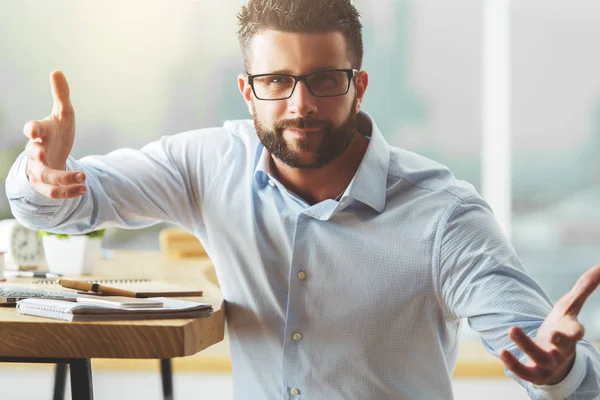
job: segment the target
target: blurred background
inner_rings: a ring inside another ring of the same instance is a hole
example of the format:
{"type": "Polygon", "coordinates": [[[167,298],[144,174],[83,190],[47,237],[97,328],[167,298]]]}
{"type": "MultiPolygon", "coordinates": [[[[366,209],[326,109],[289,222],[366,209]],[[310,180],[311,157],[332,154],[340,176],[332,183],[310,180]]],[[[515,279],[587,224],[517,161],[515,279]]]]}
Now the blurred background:
{"type": "MultiPolygon", "coordinates": [[[[54,69],[62,69],[69,80],[77,119],[77,133],[73,156],[100,154],[122,147],[138,148],[161,137],[192,129],[222,125],[225,120],[250,117],[237,88],[236,76],[243,70],[236,37],[236,15],[242,0],[195,0],[162,1],[106,0],[101,2],[69,0],[11,0],[0,2],[0,219],[12,218],[4,192],[4,177],[26,142],[21,130],[26,121],[46,117],[52,108],[48,74],[54,69]]],[[[524,265],[554,301],[568,291],[582,272],[600,262],[600,54],[597,49],[600,32],[600,1],[525,0],[504,2],[508,5],[509,115],[508,128],[508,182],[497,182],[509,199],[508,233],[524,265]]],[[[370,72],[370,85],[362,108],[373,115],[389,143],[426,155],[449,166],[458,177],[472,183],[480,191],[483,185],[494,186],[496,182],[483,182],[482,141],[484,3],[479,0],[355,0],[363,17],[365,54],[364,69],[370,72]]],[[[112,248],[158,248],[158,233],[163,225],[140,231],[110,230],[104,244],[112,248]]],[[[594,294],[580,315],[590,340],[600,340],[600,294],[594,294]]],[[[464,340],[477,340],[465,329],[464,340]]]]}

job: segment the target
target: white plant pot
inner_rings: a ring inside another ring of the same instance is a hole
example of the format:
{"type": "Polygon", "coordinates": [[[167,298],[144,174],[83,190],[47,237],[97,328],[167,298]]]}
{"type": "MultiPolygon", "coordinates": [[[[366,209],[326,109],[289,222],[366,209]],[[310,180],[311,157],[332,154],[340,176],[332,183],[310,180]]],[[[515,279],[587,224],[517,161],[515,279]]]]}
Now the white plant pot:
{"type": "Polygon", "coordinates": [[[92,274],[94,266],[101,254],[102,242],[102,238],[91,238],[85,235],[77,235],[59,239],[59,238],[53,235],[44,235],[42,240],[47,264],[49,272],[67,275],[88,275],[92,274]]]}

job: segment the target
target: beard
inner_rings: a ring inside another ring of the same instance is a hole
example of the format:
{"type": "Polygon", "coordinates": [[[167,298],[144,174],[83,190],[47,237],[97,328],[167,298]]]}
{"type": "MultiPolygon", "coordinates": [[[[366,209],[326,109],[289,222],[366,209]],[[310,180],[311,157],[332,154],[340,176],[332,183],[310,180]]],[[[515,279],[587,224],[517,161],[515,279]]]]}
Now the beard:
{"type": "Polygon", "coordinates": [[[356,132],[356,113],[354,112],[357,100],[356,94],[349,115],[345,121],[338,126],[334,126],[330,121],[318,120],[311,118],[301,118],[276,121],[273,128],[269,129],[258,119],[254,103],[252,104],[254,124],[258,137],[270,154],[291,168],[312,169],[320,168],[330,163],[341,155],[349,146],[356,132]],[[320,127],[322,131],[322,140],[320,146],[314,149],[306,138],[299,138],[294,140],[297,148],[303,152],[313,152],[312,162],[302,162],[298,150],[294,150],[283,136],[284,129],[311,129],[320,127]]]}

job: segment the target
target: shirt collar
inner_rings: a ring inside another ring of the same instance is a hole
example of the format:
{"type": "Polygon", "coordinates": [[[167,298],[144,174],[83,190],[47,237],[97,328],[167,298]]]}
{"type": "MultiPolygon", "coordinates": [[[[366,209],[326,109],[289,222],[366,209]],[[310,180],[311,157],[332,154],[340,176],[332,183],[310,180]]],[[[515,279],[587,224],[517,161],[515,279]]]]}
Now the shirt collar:
{"type": "Polygon", "coordinates": [[[268,183],[269,176],[272,176],[270,155],[267,149],[263,146],[260,140],[258,147],[260,151],[257,155],[257,160],[254,172],[254,179],[259,185],[264,186],[268,183]]]}
{"type": "Polygon", "coordinates": [[[361,133],[370,138],[370,142],[362,161],[355,175],[350,184],[345,196],[349,196],[371,207],[378,212],[382,212],[385,208],[386,200],[387,181],[390,158],[390,147],[383,136],[372,117],[365,112],[361,111],[357,116],[357,128],[361,133]]]}
{"type": "MultiPolygon", "coordinates": [[[[385,209],[386,199],[387,179],[390,155],[390,147],[371,116],[362,110],[357,116],[357,129],[364,135],[370,139],[366,152],[356,173],[343,197],[350,197],[367,205],[380,213],[385,209]]],[[[272,175],[270,155],[266,148],[259,141],[259,150],[254,175],[255,181],[262,186],[266,185],[272,175]]]]}

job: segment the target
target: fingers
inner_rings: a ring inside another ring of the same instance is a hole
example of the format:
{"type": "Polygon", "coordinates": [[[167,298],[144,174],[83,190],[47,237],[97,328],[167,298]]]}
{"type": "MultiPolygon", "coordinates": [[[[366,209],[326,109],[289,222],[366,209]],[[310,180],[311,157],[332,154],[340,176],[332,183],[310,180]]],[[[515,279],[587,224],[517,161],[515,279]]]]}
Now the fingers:
{"type": "Polygon", "coordinates": [[[26,137],[31,140],[36,140],[39,136],[39,132],[40,130],[38,121],[30,121],[25,124],[23,128],[23,132],[26,137]]]}
{"type": "Polygon", "coordinates": [[[57,200],[62,199],[69,199],[81,196],[86,193],[86,189],[84,185],[79,185],[57,186],[50,185],[38,182],[38,183],[34,185],[35,190],[48,198],[57,200]]]}
{"type": "Polygon", "coordinates": [[[526,381],[531,382],[535,384],[540,384],[549,378],[550,374],[547,372],[543,372],[539,370],[536,366],[527,366],[521,363],[510,351],[506,350],[502,350],[499,356],[501,360],[506,366],[509,370],[513,372],[516,376],[526,381]]]}
{"type": "Polygon", "coordinates": [[[556,331],[552,333],[550,340],[552,344],[562,351],[571,351],[575,346],[577,341],[581,340],[584,336],[585,332],[583,325],[573,318],[573,319],[566,317],[562,319],[560,325],[556,331]]]}
{"type": "Polygon", "coordinates": [[[24,125],[23,132],[28,139],[33,140],[40,139],[45,136],[46,131],[49,127],[47,121],[29,121],[24,125]]]}
{"type": "Polygon", "coordinates": [[[70,100],[70,91],[68,83],[65,76],[61,71],[55,70],[50,75],[50,81],[52,90],[53,102],[53,106],[52,113],[59,118],[72,117],[74,113],[72,104],[70,100]]]}
{"type": "Polygon", "coordinates": [[[85,180],[85,173],[76,171],[64,171],[51,169],[42,163],[32,159],[28,159],[27,168],[27,173],[30,183],[35,190],[47,197],[53,199],[65,199],[77,197],[86,193],[87,189],[83,183],[85,180]]]}
{"type": "Polygon", "coordinates": [[[51,88],[52,89],[53,103],[52,115],[41,121],[30,121],[25,124],[23,132],[30,140],[41,139],[48,136],[49,133],[56,129],[56,123],[55,119],[64,120],[69,127],[74,121],[74,112],[72,104],[70,100],[70,91],[68,83],[64,75],[61,71],[53,71],[50,76],[51,88]]]}
{"type": "Polygon", "coordinates": [[[43,120],[36,120],[30,121],[25,124],[23,128],[23,133],[28,139],[33,140],[40,142],[44,142],[47,138],[51,137],[52,132],[55,132],[57,127],[55,121],[51,119],[45,119],[43,120]]]}
{"type": "Polygon", "coordinates": [[[584,333],[583,326],[575,319],[564,318],[557,330],[550,333],[550,343],[539,345],[530,338],[518,327],[512,327],[509,331],[509,336],[515,343],[528,357],[527,364],[523,364],[508,350],[501,351],[499,356],[508,369],[521,379],[537,384],[554,384],[562,379],[571,368],[575,357],[575,349],[577,341],[582,338],[584,333]]]}
{"type": "Polygon", "coordinates": [[[43,164],[46,164],[46,154],[45,147],[38,142],[30,140],[27,144],[25,148],[25,153],[28,159],[28,160],[32,160],[37,161],[43,164]]]}
{"type": "Polygon", "coordinates": [[[581,310],[586,300],[595,290],[600,284],[600,266],[596,266],[585,272],[579,279],[571,291],[566,296],[568,300],[567,306],[564,313],[577,316],[581,310]]]}
{"type": "Polygon", "coordinates": [[[74,111],[70,99],[70,91],[68,83],[62,71],[53,71],[50,75],[50,82],[52,91],[53,103],[52,114],[43,120],[39,121],[30,121],[23,127],[23,133],[29,140],[25,150],[27,158],[27,178],[34,189],[40,193],[52,199],[72,198],[83,194],[87,191],[83,183],[86,177],[82,172],[64,171],[67,158],[73,144],[75,125],[74,111]]]}
{"type": "Polygon", "coordinates": [[[557,370],[567,357],[556,350],[546,351],[537,345],[518,327],[512,327],[509,332],[509,336],[517,345],[529,358],[528,365],[521,363],[509,350],[501,350],[499,356],[508,369],[521,379],[537,384],[547,384],[557,370]]]}
{"type": "Polygon", "coordinates": [[[546,351],[541,348],[518,327],[514,327],[509,330],[509,336],[517,345],[529,358],[529,359],[537,364],[548,364],[554,362],[556,354],[546,351]]]}
{"type": "Polygon", "coordinates": [[[65,171],[52,169],[42,163],[30,159],[28,161],[27,168],[28,176],[32,177],[37,182],[53,185],[67,185],[82,184],[85,180],[85,173],[78,171],[65,171]]]}

